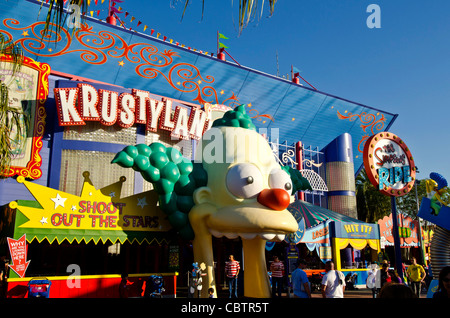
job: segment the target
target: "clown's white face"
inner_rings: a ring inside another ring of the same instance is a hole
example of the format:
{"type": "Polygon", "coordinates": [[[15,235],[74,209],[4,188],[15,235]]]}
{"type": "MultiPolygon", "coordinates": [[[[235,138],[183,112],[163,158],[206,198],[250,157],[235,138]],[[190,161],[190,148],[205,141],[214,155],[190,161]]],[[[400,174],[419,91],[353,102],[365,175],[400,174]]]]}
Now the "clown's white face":
{"type": "Polygon", "coordinates": [[[298,226],[293,216],[286,209],[292,199],[292,182],[290,177],[275,160],[272,150],[265,139],[255,131],[241,128],[225,127],[219,127],[206,132],[203,138],[201,152],[197,151],[197,159],[202,156],[203,166],[208,175],[208,186],[196,190],[194,200],[196,204],[208,203],[211,208],[208,216],[205,220],[210,233],[215,236],[225,236],[232,238],[240,236],[244,239],[252,239],[258,237],[267,240],[283,240],[285,235],[296,231],[298,226]]]}

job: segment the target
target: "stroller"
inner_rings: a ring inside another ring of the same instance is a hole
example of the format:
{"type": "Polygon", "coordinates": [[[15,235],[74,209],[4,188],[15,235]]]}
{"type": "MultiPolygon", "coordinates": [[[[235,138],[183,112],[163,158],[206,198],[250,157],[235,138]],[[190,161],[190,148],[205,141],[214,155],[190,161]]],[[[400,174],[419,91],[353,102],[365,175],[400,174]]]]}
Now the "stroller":
{"type": "Polygon", "coordinates": [[[162,293],[165,291],[164,286],[164,281],[162,276],[158,275],[151,275],[147,280],[144,295],[144,297],[149,298],[162,298],[162,293]]]}

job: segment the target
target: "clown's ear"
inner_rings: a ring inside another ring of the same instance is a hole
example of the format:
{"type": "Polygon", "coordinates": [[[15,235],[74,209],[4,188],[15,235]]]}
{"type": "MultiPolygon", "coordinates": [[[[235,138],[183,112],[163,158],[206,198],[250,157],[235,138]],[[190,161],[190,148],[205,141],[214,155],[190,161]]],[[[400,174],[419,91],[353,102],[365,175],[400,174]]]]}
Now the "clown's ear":
{"type": "Polygon", "coordinates": [[[208,187],[201,187],[195,190],[193,195],[195,204],[200,204],[207,203],[212,201],[212,193],[210,188],[208,187]]]}

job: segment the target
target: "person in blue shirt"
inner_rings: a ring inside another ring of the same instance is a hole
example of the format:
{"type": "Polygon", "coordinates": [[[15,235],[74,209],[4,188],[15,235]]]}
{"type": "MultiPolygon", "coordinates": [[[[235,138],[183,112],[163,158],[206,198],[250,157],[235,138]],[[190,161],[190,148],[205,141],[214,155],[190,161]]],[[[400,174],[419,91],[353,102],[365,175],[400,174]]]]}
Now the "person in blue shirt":
{"type": "Polygon", "coordinates": [[[299,259],[297,263],[298,268],[294,270],[291,275],[292,277],[292,281],[294,293],[294,297],[297,298],[311,298],[311,294],[309,282],[307,275],[304,270],[306,267],[306,261],[302,259],[299,259]]]}

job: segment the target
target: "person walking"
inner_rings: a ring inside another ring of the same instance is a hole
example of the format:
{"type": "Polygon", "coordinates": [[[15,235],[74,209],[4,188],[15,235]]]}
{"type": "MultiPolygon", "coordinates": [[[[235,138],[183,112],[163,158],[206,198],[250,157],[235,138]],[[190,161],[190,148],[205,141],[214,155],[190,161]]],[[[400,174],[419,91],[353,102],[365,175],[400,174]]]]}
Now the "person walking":
{"type": "Polygon", "coordinates": [[[375,285],[377,291],[377,295],[379,293],[381,289],[386,283],[390,283],[391,282],[391,278],[388,272],[389,266],[387,263],[387,262],[382,264],[381,269],[378,270],[376,274],[375,285]]]}
{"type": "Polygon", "coordinates": [[[368,272],[368,276],[366,280],[366,287],[372,291],[372,294],[373,298],[376,298],[377,296],[376,279],[376,275],[378,271],[377,265],[376,264],[372,264],[369,271],[368,272]]]}
{"type": "Polygon", "coordinates": [[[327,261],[325,265],[325,269],[326,273],[323,277],[322,282],[322,288],[321,290],[323,298],[343,298],[346,284],[345,283],[345,277],[340,271],[334,270],[334,263],[331,261],[327,261]]]}
{"type": "Polygon", "coordinates": [[[230,261],[226,262],[225,269],[225,271],[228,283],[229,293],[229,298],[233,298],[233,297],[237,298],[237,280],[240,268],[239,262],[234,259],[234,255],[229,255],[229,260],[230,261]],[[233,291],[234,288],[234,293],[233,291]]]}
{"type": "Polygon", "coordinates": [[[273,298],[278,297],[276,296],[281,297],[283,288],[284,268],[284,264],[279,260],[278,256],[274,256],[273,261],[270,266],[270,270],[272,274],[272,296],[273,298]]]}
{"type": "Polygon", "coordinates": [[[411,283],[411,287],[418,297],[420,297],[421,288],[421,284],[423,283],[426,276],[426,273],[424,269],[421,265],[417,264],[417,260],[413,256],[412,260],[412,264],[408,267],[407,272],[407,276],[411,283]]]}
{"type": "Polygon", "coordinates": [[[311,298],[311,291],[309,281],[306,273],[304,270],[306,267],[306,261],[303,259],[299,259],[297,264],[297,268],[291,273],[294,294],[294,298],[311,298]]]}

